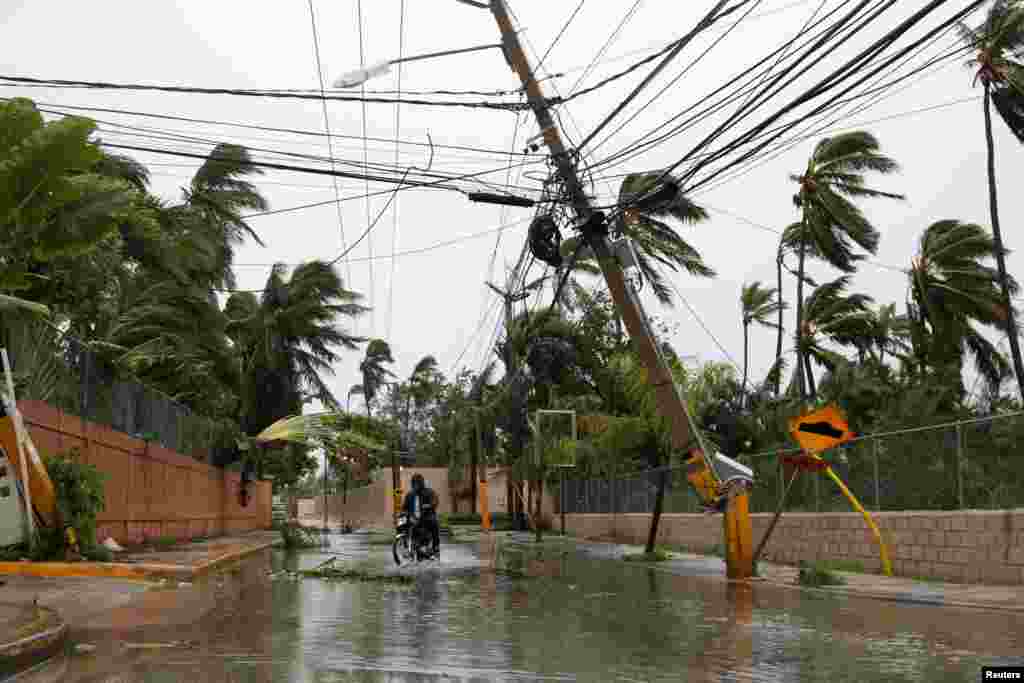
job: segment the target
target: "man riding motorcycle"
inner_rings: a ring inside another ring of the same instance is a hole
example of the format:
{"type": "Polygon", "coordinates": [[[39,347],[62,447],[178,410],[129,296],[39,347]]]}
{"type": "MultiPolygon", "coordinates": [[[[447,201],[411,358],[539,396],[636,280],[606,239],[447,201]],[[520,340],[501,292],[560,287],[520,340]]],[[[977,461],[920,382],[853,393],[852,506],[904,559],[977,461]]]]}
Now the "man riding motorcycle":
{"type": "Polygon", "coordinates": [[[433,553],[436,558],[440,559],[439,545],[440,541],[439,526],[436,514],[437,506],[437,496],[431,488],[427,487],[422,474],[415,473],[411,481],[412,489],[407,495],[403,504],[403,510],[411,519],[415,520],[418,527],[430,532],[433,548],[433,553]]]}

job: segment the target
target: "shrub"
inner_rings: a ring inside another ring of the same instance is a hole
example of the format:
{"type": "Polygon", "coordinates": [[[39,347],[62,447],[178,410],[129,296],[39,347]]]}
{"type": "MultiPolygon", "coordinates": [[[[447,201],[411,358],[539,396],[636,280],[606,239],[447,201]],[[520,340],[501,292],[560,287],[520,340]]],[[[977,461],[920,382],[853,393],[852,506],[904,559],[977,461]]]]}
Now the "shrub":
{"type": "Polygon", "coordinates": [[[652,553],[645,552],[633,554],[627,554],[622,557],[626,561],[659,562],[666,561],[671,559],[671,554],[666,550],[656,546],[652,553]]]}
{"type": "Polygon", "coordinates": [[[77,448],[67,454],[58,454],[44,458],[48,474],[54,486],[57,518],[54,528],[41,529],[34,559],[58,559],[66,557],[69,541],[64,530],[69,527],[74,531],[80,551],[85,555],[96,555],[93,550],[99,546],[96,539],[96,516],[105,508],[104,486],[107,476],[93,466],[79,461],[77,448]]]}
{"type": "Polygon", "coordinates": [[[801,585],[808,586],[819,586],[840,585],[845,584],[845,580],[828,569],[821,562],[811,565],[801,562],[800,564],[798,580],[801,585]]]}

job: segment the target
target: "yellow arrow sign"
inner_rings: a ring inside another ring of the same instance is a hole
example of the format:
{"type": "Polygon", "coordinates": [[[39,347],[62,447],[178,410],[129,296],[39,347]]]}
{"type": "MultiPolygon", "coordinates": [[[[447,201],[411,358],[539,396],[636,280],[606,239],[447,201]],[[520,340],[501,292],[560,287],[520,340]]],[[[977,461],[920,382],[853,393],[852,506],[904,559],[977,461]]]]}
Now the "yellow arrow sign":
{"type": "Polygon", "coordinates": [[[821,409],[790,420],[790,433],[806,452],[815,453],[827,450],[835,447],[854,438],[844,417],[838,407],[833,404],[821,409]]]}

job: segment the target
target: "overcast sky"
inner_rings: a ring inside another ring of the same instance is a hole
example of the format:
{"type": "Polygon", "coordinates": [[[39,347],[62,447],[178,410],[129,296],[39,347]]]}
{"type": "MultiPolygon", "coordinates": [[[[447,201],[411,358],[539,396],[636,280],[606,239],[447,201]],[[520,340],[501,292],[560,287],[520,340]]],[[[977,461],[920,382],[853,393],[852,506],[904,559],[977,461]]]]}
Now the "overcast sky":
{"type": "MultiPolygon", "coordinates": [[[[226,88],[314,88],[319,86],[307,0],[273,3],[199,0],[73,3],[60,0],[0,2],[0,71],[3,75],[226,88]]],[[[346,326],[361,335],[387,338],[396,354],[396,374],[406,377],[419,357],[434,353],[447,375],[466,346],[461,365],[480,368],[494,339],[498,307],[484,280],[502,280],[521,250],[531,210],[473,204],[457,191],[415,190],[400,193],[367,241],[355,248],[341,271],[350,287],[366,296],[375,313],[346,326]],[[495,232],[424,253],[388,257],[496,228],[514,222],[497,243],[495,232]],[[498,242],[493,272],[487,269],[498,242]]],[[[989,225],[981,100],[974,99],[865,126],[904,167],[899,175],[873,182],[878,188],[907,194],[907,202],[876,201],[864,207],[883,235],[879,254],[855,276],[855,288],[884,303],[905,301],[907,277],[896,269],[908,266],[921,231],[935,219],[954,218],[989,225]]],[[[735,178],[694,195],[711,213],[711,222],[681,230],[719,275],[711,281],[675,274],[673,281],[731,358],[742,365],[742,335],[738,301],[742,283],[760,279],[774,286],[777,235],[752,223],[778,230],[797,218],[789,173],[799,173],[815,143],[809,140],[735,178]]],[[[603,159],[736,76],[792,36],[821,4],[818,0],[763,0],[748,18],[654,102],[597,149],[588,148],[587,162],[603,159]]],[[[511,112],[402,105],[397,128],[394,104],[367,104],[366,129],[371,137],[435,144],[433,170],[452,174],[496,170],[486,180],[538,188],[543,166],[534,166],[533,178],[506,171],[509,156],[440,148],[448,144],[511,151],[517,116],[511,112]]],[[[0,96],[27,96],[49,104],[102,107],[323,132],[321,102],[190,94],[2,86],[0,96]]],[[[267,247],[249,243],[236,250],[238,288],[261,288],[272,263],[336,257],[343,242],[336,207],[329,205],[251,220],[267,247]]],[[[497,42],[497,28],[489,12],[450,0],[406,0],[402,53],[406,56],[497,42]]],[[[684,34],[714,3],[644,0],[583,85],[590,85],[684,34]]],[[[567,94],[633,3],[587,1],[546,59],[542,74],[566,73],[543,83],[549,94],[567,94]]],[[[497,50],[403,65],[402,90],[514,89],[519,83],[497,50]]],[[[846,118],[837,128],[979,96],[959,58],[864,111],[846,118]]],[[[269,149],[327,156],[325,139],[113,114],[94,114],[101,121],[147,127],[269,149]]],[[[360,64],[360,31],[355,0],[314,1],[326,84],[360,64]]],[[[578,4],[577,0],[512,0],[535,65],[578,4]]],[[[1021,240],[1017,222],[1024,200],[1009,181],[1020,177],[1024,152],[998,119],[995,132],[1004,234],[1011,249],[1021,240]]],[[[368,0],[362,4],[365,62],[396,59],[400,52],[400,0],[368,0]]],[[[327,176],[273,171],[258,179],[273,210],[333,199],[335,190],[327,176]]],[[[632,75],[561,108],[570,141],[593,128],[640,79],[632,75]]],[[[727,360],[683,302],[664,310],[645,295],[649,311],[678,326],[673,342],[680,353],[708,360],[727,360]]],[[[603,173],[611,175],[664,167],[690,150],[735,104],[700,122],[694,129],[603,173]]],[[[359,103],[335,102],[328,104],[331,133],[335,158],[362,162],[363,109],[359,103]]],[[[152,170],[154,192],[177,199],[198,161],[138,152],[152,170]]],[[[908,1],[813,72],[820,77],[926,2],[908,1]]],[[[345,239],[351,243],[388,199],[383,195],[368,202],[354,198],[341,204],[345,239]]],[[[716,28],[692,43],[637,102],[643,104],[723,34],[716,28]]],[[[774,332],[754,331],[751,353],[751,377],[762,378],[775,356],[774,332]]],[[[104,132],[105,141],[207,153],[211,147],[104,132]]],[[[341,400],[358,378],[359,351],[347,354],[330,383],[341,400]]],[[[399,145],[399,163],[426,167],[431,155],[427,146],[399,145]]],[[[386,142],[368,143],[369,162],[393,164],[397,146],[386,142]]],[[[756,123],[798,93],[794,87],[725,139],[756,123]]],[[[341,197],[357,197],[368,189],[362,180],[340,180],[341,197]]],[[[531,116],[522,116],[515,149],[538,130],[531,116]]],[[[391,75],[368,82],[370,90],[396,89],[397,67],[391,75]]],[[[594,186],[601,201],[617,190],[616,178],[594,186]]],[[[953,42],[950,33],[913,64],[953,42]]],[[[1022,260],[1016,252],[1008,259],[1011,273],[1019,273],[1022,260]]],[[[969,3],[946,2],[941,19],[969,3]]],[[[635,106],[616,119],[609,132],[639,109],[635,106]]],[[[813,266],[816,277],[836,276],[818,264],[813,266]]],[[[826,0],[823,13],[842,3],[826,0]]],[[[370,192],[390,186],[370,183],[370,192]]]]}

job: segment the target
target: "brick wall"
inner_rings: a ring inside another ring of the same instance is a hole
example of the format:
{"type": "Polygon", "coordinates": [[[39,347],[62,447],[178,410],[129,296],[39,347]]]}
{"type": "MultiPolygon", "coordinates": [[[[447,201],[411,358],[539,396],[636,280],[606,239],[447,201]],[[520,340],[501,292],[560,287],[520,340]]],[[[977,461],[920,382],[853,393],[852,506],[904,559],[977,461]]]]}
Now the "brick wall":
{"type": "Polygon", "coordinates": [[[107,474],[105,510],[98,516],[98,541],[109,536],[120,542],[138,541],[143,537],[171,536],[181,538],[217,535],[269,528],[271,524],[271,483],[253,482],[249,504],[243,508],[238,501],[240,474],[214,467],[151,443],[145,442],[109,428],[67,415],[41,401],[18,401],[36,448],[43,455],[64,452],[77,447],[82,460],[107,474]]]}
{"type": "MultiPolygon", "coordinates": [[[[938,578],[954,582],[1024,585],[1024,508],[1004,511],[915,512],[881,512],[872,514],[887,541],[894,574],[902,576],[938,578]]],[[[830,560],[859,561],[868,571],[880,571],[881,565],[877,544],[859,513],[787,513],[782,516],[764,553],[764,559],[793,565],[799,561],[830,560]]],[[[707,552],[723,545],[722,515],[663,514],[659,524],[658,543],[707,552]]],[[[632,544],[646,543],[650,520],[650,514],[566,514],[566,531],[581,537],[609,539],[632,544]]],[[[753,514],[752,519],[755,548],[770,523],[771,514],[753,514]]]]}

